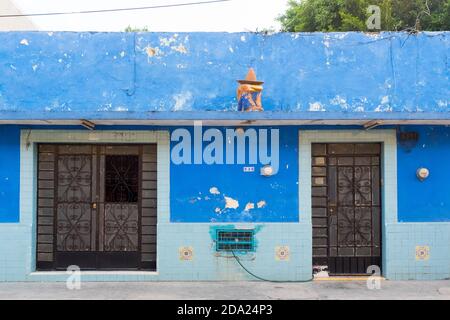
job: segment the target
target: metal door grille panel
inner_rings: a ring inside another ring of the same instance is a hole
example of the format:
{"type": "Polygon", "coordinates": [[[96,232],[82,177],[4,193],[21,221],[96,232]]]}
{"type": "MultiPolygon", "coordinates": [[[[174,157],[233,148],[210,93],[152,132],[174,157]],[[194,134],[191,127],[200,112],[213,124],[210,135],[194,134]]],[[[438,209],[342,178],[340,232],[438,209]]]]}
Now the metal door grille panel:
{"type": "Polygon", "coordinates": [[[83,203],[58,203],[57,208],[57,221],[56,250],[65,252],[72,251],[91,251],[92,249],[91,245],[92,229],[91,227],[92,223],[92,217],[90,203],[87,204],[83,203]]]}
{"type": "Polygon", "coordinates": [[[105,236],[104,251],[114,251],[118,252],[125,251],[138,251],[139,243],[139,212],[137,204],[105,204],[105,236]]]}
{"type": "MultiPolygon", "coordinates": [[[[91,246],[92,228],[92,218],[91,205],[92,199],[91,195],[92,175],[92,155],[58,155],[57,179],[56,220],[56,251],[88,251],[92,250],[91,246]]],[[[65,145],[63,149],[69,149],[65,145]]]]}
{"type": "Polygon", "coordinates": [[[135,269],[156,270],[156,236],[157,176],[156,145],[74,145],[38,144],[37,247],[36,257],[38,270],[47,270],[62,269],[71,264],[79,265],[83,269],[135,269]]]}
{"type": "Polygon", "coordinates": [[[138,202],[139,184],[139,157],[132,155],[107,155],[105,158],[105,202],[138,202]]]}
{"type": "Polygon", "coordinates": [[[312,144],[312,162],[313,246],[313,265],[327,265],[332,274],[366,273],[367,263],[376,264],[381,267],[381,245],[380,236],[381,232],[380,165],[380,160],[381,144],[312,144]]]}

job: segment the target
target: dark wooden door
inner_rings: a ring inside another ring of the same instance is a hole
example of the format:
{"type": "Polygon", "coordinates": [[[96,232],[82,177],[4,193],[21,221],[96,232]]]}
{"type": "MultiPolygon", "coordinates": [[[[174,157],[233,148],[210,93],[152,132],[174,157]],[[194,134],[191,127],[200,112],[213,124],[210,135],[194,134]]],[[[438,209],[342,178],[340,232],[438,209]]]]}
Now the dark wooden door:
{"type": "Polygon", "coordinates": [[[37,261],[37,268],[42,270],[55,269],[65,269],[72,264],[84,269],[156,269],[156,145],[39,145],[37,261]]]}
{"type": "Polygon", "coordinates": [[[313,237],[313,264],[317,267],[326,267],[331,274],[366,274],[368,266],[373,265],[381,266],[381,194],[380,159],[381,145],[376,143],[361,143],[357,144],[312,144],[312,203],[313,237]]]}

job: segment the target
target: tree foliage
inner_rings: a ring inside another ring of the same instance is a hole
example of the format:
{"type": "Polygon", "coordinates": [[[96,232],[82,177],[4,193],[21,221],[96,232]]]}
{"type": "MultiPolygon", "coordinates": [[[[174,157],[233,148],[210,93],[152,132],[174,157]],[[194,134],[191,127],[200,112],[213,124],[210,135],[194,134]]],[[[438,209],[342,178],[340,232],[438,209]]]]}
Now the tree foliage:
{"type": "Polygon", "coordinates": [[[388,31],[398,31],[402,30],[419,31],[425,30],[430,31],[435,31],[450,30],[450,0],[297,0],[290,0],[287,11],[279,19],[282,25],[283,31],[298,32],[309,32],[320,31],[324,32],[339,31],[375,31],[367,28],[366,22],[372,13],[367,11],[370,5],[375,5],[380,6],[381,30],[388,31]]]}

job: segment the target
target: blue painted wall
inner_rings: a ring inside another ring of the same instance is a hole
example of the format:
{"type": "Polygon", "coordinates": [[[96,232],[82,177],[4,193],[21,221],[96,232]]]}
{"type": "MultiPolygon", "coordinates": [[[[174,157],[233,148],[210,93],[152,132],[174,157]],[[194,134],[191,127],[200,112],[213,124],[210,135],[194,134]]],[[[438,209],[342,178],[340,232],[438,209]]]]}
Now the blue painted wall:
{"type": "MultiPolygon", "coordinates": [[[[261,177],[258,171],[261,165],[255,165],[255,173],[243,173],[243,165],[179,165],[171,164],[171,222],[178,222],[294,222],[298,221],[298,127],[280,127],[280,165],[278,174],[269,178],[261,177]],[[222,210],[225,206],[224,195],[239,201],[239,208],[222,210]],[[255,209],[247,211],[243,210],[248,202],[255,203],[255,209]],[[214,186],[220,191],[220,195],[211,195],[210,190],[214,186]],[[257,208],[256,203],[263,200],[267,203],[264,208],[257,208]],[[216,208],[221,208],[221,213],[215,212],[216,208]]],[[[403,131],[418,131],[420,139],[416,145],[408,145],[398,144],[398,214],[400,222],[427,222],[450,221],[450,171],[447,166],[450,161],[450,127],[428,126],[409,126],[399,128],[403,131]],[[430,178],[423,182],[418,181],[415,175],[416,169],[423,166],[430,169],[430,178]]],[[[20,149],[19,151],[20,129],[26,127],[0,125],[0,204],[0,222],[19,222],[20,149]]],[[[120,129],[138,129],[138,127],[116,127],[120,129]]],[[[152,129],[147,126],[140,129],[152,129]]]]}
{"type": "MultiPolygon", "coordinates": [[[[265,177],[260,174],[261,165],[259,159],[256,165],[222,164],[205,165],[193,164],[183,164],[177,165],[172,162],[171,167],[171,222],[299,222],[298,187],[298,128],[292,127],[278,127],[279,133],[279,169],[276,175],[269,177],[265,177]],[[226,208],[225,196],[239,202],[239,208],[226,208]],[[244,172],[244,167],[253,167],[255,172],[244,172]],[[253,209],[245,210],[246,205],[250,203],[254,205],[253,209]],[[213,193],[209,192],[211,188],[216,188],[213,193]],[[261,205],[258,209],[258,201],[261,205]]],[[[260,129],[273,129],[270,127],[256,127],[256,131],[260,129]]],[[[225,127],[220,130],[225,138],[225,127]]],[[[172,142],[172,148],[178,142],[172,142]]],[[[248,160],[248,144],[246,152],[248,160]]],[[[204,142],[203,147],[210,143],[204,142]]],[[[204,126],[203,131],[209,129],[204,126]]],[[[267,148],[270,152],[270,143],[267,148]]]]}
{"type": "Polygon", "coordinates": [[[10,126],[0,125],[0,223],[5,222],[19,222],[19,201],[20,157],[20,129],[16,126],[10,126]]]}
{"type": "Polygon", "coordinates": [[[402,131],[415,131],[419,133],[419,139],[416,145],[404,145],[399,142],[398,149],[398,216],[400,222],[427,222],[450,221],[450,127],[426,126],[416,127],[403,127],[399,129],[402,131]],[[422,166],[430,170],[430,177],[421,183],[416,176],[416,170],[422,166]]]}
{"type": "Polygon", "coordinates": [[[314,33],[265,35],[250,33],[56,33],[36,32],[2,32],[0,38],[0,118],[6,111],[11,119],[23,112],[38,114],[66,113],[75,117],[90,112],[116,112],[126,117],[132,112],[171,111],[236,110],[236,79],[244,78],[248,67],[253,66],[259,78],[266,81],[263,96],[263,103],[267,111],[294,111],[365,112],[388,111],[411,112],[419,111],[436,112],[450,112],[449,57],[450,32],[411,34],[401,33],[364,34],[360,33],[314,33]]]}

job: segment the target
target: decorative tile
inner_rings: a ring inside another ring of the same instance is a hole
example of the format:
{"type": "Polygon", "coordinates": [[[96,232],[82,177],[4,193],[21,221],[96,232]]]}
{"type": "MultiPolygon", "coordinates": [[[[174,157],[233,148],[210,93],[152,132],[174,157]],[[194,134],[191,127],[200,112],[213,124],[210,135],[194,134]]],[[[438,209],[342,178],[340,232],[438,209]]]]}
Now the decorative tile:
{"type": "Polygon", "coordinates": [[[416,261],[425,260],[429,260],[430,253],[430,249],[429,246],[416,246],[416,261]]]}
{"type": "Polygon", "coordinates": [[[189,261],[193,260],[193,248],[191,247],[180,247],[179,250],[179,259],[183,261],[189,261]]]}
{"type": "Polygon", "coordinates": [[[289,261],[290,257],[290,250],[289,246],[279,246],[275,247],[275,259],[278,261],[289,261]]]}

